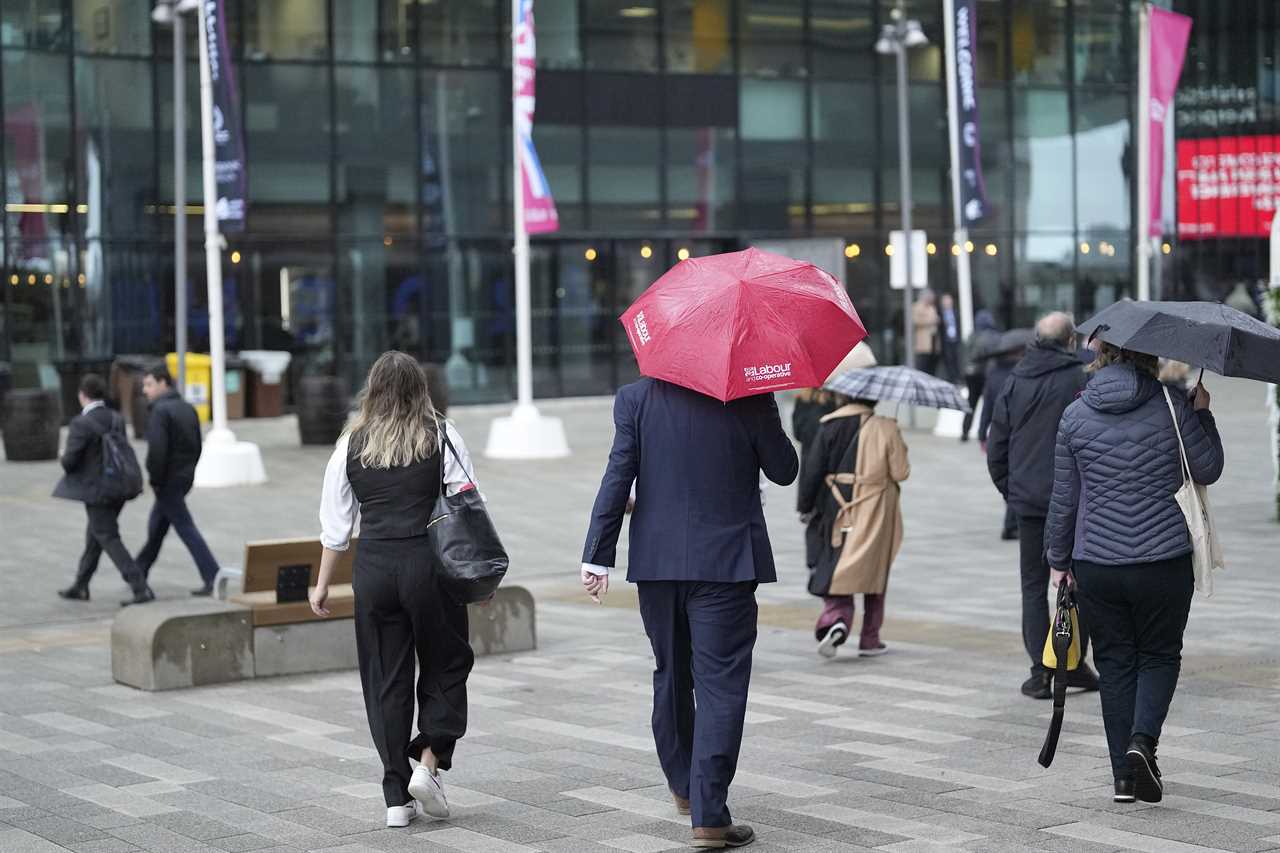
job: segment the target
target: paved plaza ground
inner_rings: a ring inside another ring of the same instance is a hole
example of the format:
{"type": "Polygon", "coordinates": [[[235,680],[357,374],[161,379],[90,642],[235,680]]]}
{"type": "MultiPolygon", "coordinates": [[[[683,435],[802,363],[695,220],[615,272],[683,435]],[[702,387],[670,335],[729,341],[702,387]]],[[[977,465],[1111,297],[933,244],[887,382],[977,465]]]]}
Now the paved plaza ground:
{"type": "MultiPolygon", "coordinates": [[[[149,695],[111,683],[108,628],[125,586],[105,559],[88,604],[63,603],[54,592],[70,581],[83,537],[83,511],[47,497],[59,472],[55,463],[0,463],[0,582],[0,853],[126,853],[453,851],[659,851],[683,847],[690,828],[670,807],[648,730],[651,661],[630,588],[619,582],[602,608],[584,602],[575,579],[583,532],[611,437],[608,400],[550,403],[548,410],[564,419],[575,455],[564,461],[516,464],[478,459],[478,475],[513,558],[511,581],[531,588],[538,601],[538,652],[478,660],[471,682],[471,728],[446,779],[455,813],[451,820],[385,830],[379,776],[354,671],[149,695]]],[[[1280,851],[1280,527],[1270,516],[1272,483],[1260,386],[1219,380],[1212,385],[1228,452],[1227,475],[1212,494],[1230,565],[1213,599],[1195,599],[1183,676],[1160,750],[1169,794],[1160,806],[1113,805],[1097,694],[1071,697],[1058,759],[1048,772],[1035,764],[1050,706],[1018,695],[1028,664],[1021,649],[1016,545],[997,541],[1001,509],[977,447],[910,432],[913,476],[905,488],[906,543],[891,580],[883,659],[822,661],[812,652],[813,599],[806,594],[793,489],[770,487],[765,497],[781,582],[760,589],[761,625],[743,755],[730,802],[735,818],[758,828],[758,851],[1132,851],[1280,851]]],[[[316,499],[327,451],[299,448],[291,420],[235,423],[241,436],[261,442],[271,480],[266,486],[194,493],[192,508],[220,562],[237,564],[247,540],[316,534],[316,499]]],[[[152,575],[160,598],[183,598],[198,580],[182,545],[172,535],[152,575]]],[[[478,457],[493,410],[460,409],[452,414],[478,457]]],[[[135,550],[142,543],[148,501],[140,499],[122,516],[125,540],[135,550]]]]}

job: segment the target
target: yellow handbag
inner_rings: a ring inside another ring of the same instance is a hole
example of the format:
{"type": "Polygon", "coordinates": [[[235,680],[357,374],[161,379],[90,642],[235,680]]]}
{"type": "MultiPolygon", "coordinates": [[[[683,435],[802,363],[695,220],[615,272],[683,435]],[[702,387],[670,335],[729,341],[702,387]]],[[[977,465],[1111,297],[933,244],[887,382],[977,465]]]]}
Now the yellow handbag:
{"type": "Polygon", "coordinates": [[[1042,663],[1053,672],[1053,707],[1050,725],[1038,759],[1042,767],[1049,767],[1054,759],[1065,712],[1065,705],[1067,673],[1080,665],[1081,652],[1079,634],[1079,623],[1074,590],[1065,578],[1059,586],[1055,616],[1042,655],[1042,663]]]}
{"type": "MultiPolygon", "coordinates": [[[[1070,639],[1067,656],[1067,671],[1075,671],[1080,664],[1081,650],[1078,610],[1073,597],[1069,592],[1064,603],[1064,596],[1059,595],[1059,605],[1055,618],[1045,642],[1042,657],[1042,663],[1047,669],[1056,671],[1058,667],[1057,653],[1054,648],[1054,638],[1060,626],[1065,627],[1068,618],[1070,623],[1070,639]]],[[[1064,580],[1063,587],[1067,586],[1064,580]]]]}

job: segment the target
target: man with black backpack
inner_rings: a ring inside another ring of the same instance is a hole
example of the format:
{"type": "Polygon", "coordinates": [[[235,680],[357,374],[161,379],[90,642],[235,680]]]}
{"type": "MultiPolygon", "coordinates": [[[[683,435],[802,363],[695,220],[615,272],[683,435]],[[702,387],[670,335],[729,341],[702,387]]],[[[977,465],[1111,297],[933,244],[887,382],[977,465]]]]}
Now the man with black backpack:
{"type": "Polygon", "coordinates": [[[106,384],[100,376],[88,373],[80,382],[78,398],[83,412],[71,421],[66,446],[61,461],[65,474],[55,489],[53,496],[85,503],[88,519],[85,546],[74,583],[58,594],[65,599],[89,601],[89,584],[104,550],[110,557],[132,590],[132,598],[122,602],[122,606],[152,601],[156,597],[121,540],[118,527],[118,517],[126,502],[142,492],[141,468],[126,435],[124,419],[105,405],[106,384]]]}
{"type": "Polygon", "coordinates": [[[143,392],[150,402],[146,433],[148,448],[146,465],[155,500],[148,524],[148,539],[137,557],[138,566],[146,577],[157,558],[164,538],[171,525],[191,553],[203,582],[202,588],[192,591],[193,596],[210,596],[219,566],[197,527],[184,499],[193,487],[195,471],[202,449],[201,429],[197,411],[175,390],[168,368],[163,363],[152,366],[144,375],[143,392]]]}

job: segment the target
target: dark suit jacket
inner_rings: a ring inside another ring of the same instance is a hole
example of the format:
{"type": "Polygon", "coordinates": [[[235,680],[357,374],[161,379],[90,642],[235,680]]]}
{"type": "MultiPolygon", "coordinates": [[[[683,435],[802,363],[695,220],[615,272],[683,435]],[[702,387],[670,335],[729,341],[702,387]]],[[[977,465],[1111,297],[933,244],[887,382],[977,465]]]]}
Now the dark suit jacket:
{"type": "Polygon", "coordinates": [[[65,473],[55,488],[52,496],[95,505],[103,503],[101,492],[102,464],[102,435],[109,429],[124,429],[124,419],[116,412],[103,405],[86,414],[77,415],[70,423],[65,449],[60,461],[65,473]]]}
{"type": "Polygon", "coordinates": [[[582,562],[610,567],[616,565],[616,546],[632,481],[636,482],[636,499],[630,528],[629,581],[773,582],[777,577],[760,499],[759,472],[784,486],[796,479],[799,465],[794,447],[783,430],[773,395],[754,396],[726,403],[662,381],[646,378],[618,390],[614,407],[615,437],[606,471],[592,513],[582,562]]]}
{"type": "Polygon", "coordinates": [[[201,453],[202,441],[200,424],[196,410],[175,391],[171,391],[151,403],[146,432],[148,447],[146,466],[151,485],[157,490],[169,488],[186,492],[192,487],[195,469],[201,453]]]}

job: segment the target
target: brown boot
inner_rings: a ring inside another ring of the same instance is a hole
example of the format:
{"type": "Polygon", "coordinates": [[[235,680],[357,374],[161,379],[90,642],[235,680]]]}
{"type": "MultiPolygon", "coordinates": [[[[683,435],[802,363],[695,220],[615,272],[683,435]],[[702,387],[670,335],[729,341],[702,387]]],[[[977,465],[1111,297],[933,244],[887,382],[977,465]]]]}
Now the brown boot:
{"type": "Polygon", "coordinates": [[[755,838],[754,830],[749,825],[732,825],[724,827],[693,827],[693,836],[692,847],[706,849],[736,848],[746,846],[754,842],[755,838]]]}
{"type": "Polygon", "coordinates": [[[672,797],[678,814],[685,816],[690,815],[691,811],[690,800],[672,792],[672,797]]]}

